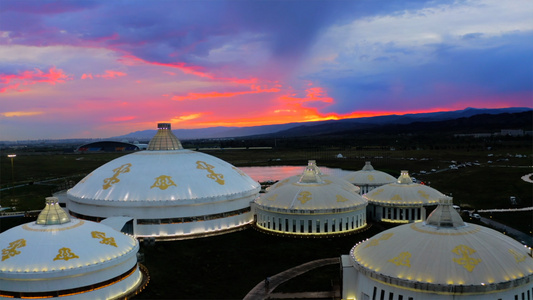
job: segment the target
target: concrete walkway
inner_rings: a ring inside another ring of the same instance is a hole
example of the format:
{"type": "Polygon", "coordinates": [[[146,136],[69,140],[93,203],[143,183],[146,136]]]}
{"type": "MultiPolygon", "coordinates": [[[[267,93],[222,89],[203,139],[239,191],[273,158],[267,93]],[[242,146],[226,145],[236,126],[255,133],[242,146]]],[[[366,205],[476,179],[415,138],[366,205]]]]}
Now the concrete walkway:
{"type": "Polygon", "coordinates": [[[532,173],[525,175],[520,178],[525,181],[527,182],[532,183],[533,183],[533,178],[532,180],[533,173],[532,173]]]}
{"type": "MultiPolygon", "coordinates": [[[[324,266],[334,264],[340,264],[340,258],[328,258],[326,259],[321,259],[313,261],[300,265],[277,274],[269,278],[269,286],[268,291],[265,286],[265,282],[263,281],[257,284],[244,298],[244,300],[251,300],[268,299],[272,294],[273,298],[283,297],[282,293],[271,294],[272,291],[278,286],[288,280],[305,273],[313,269],[324,266]]],[[[298,298],[302,297],[306,299],[319,298],[323,298],[324,292],[309,292],[311,293],[306,293],[284,294],[287,295],[293,295],[297,294],[298,298]]]]}

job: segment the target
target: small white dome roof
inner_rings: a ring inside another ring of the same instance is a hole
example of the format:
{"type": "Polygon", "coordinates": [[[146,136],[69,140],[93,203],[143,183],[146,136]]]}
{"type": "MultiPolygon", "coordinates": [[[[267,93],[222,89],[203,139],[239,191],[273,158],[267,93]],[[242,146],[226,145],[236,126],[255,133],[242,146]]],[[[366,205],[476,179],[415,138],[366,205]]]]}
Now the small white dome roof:
{"type": "Polygon", "coordinates": [[[339,178],[322,174],[316,165],[314,161],[310,161],[308,166],[306,167],[301,175],[292,176],[280,181],[274,185],[264,194],[257,199],[256,203],[262,206],[267,207],[283,209],[314,210],[328,210],[344,208],[348,208],[363,207],[367,205],[366,201],[358,194],[359,189],[348,182],[339,178]]]}
{"type": "Polygon", "coordinates": [[[349,173],[343,177],[343,179],[353,184],[358,185],[368,185],[377,186],[395,182],[396,178],[386,173],[381,171],[375,170],[369,161],[367,161],[364,166],[361,170],[349,173]]]}
{"type": "MultiPolygon", "coordinates": [[[[0,263],[0,280],[27,280],[47,278],[51,279],[73,277],[77,277],[120,264],[127,257],[136,256],[139,246],[136,239],[115,230],[108,226],[93,222],[76,219],[64,220],[53,225],[45,224],[40,225],[35,222],[28,223],[10,229],[0,234],[0,249],[2,249],[2,257],[0,263]]],[[[67,289],[85,286],[106,280],[110,278],[101,278],[96,282],[88,282],[84,280],[71,280],[71,285],[62,287],[67,289]]],[[[55,208],[48,208],[44,210],[61,210],[56,198],[55,204],[50,204],[55,208]]],[[[40,291],[46,291],[47,286],[41,286],[40,291]]],[[[111,274],[112,277],[121,274],[111,274]]],[[[6,286],[5,290],[10,290],[6,286]]]]}
{"type": "Polygon", "coordinates": [[[533,259],[528,253],[528,249],[513,239],[487,227],[462,222],[461,218],[451,206],[451,199],[442,203],[424,222],[402,225],[385,231],[355,246],[350,253],[356,268],[368,271],[381,280],[406,287],[415,288],[424,284],[428,290],[451,289],[448,287],[461,285],[467,289],[471,286],[489,291],[505,289],[527,279],[533,279],[533,259]]]}
{"type": "Polygon", "coordinates": [[[442,193],[428,186],[415,183],[413,183],[407,171],[401,171],[401,175],[396,182],[383,185],[372,190],[364,195],[362,196],[371,203],[385,205],[435,205],[439,203],[439,199],[444,196],[442,193]]]}

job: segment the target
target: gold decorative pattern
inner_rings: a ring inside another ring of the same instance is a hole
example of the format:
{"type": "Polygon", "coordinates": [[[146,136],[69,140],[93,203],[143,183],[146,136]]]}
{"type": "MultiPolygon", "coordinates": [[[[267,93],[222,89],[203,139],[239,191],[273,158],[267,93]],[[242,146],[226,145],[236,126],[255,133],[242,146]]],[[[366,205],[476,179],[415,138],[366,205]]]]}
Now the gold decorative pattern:
{"type": "Polygon", "coordinates": [[[243,171],[239,169],[234,166],[232,166],[232,169],[239,173],[241,176],[245,177],[247,176],[243,171]]]}
{"type": "Polygon", "coordinates": [[[93,172],[90,173],[90,174],[83,178],[80,182],[81,183],[85,183],[93,174],[93,172]]]}
{"type": "Polygon", "coordinates": [[[270,201],[275,201],[277,199],[278,195],[279,194],[275,194],[267,198],[266,199],[270,201]]]}
{"type": "Polygon", "coordinates": [[[373,197],[377,196],[383,192],[385,190],[382,188],[375,190],[372,194],[371,196],[373,197]]]}
{"type": "Polygon", "coordinates": [[[423,223],[414,223],[409,227],[414,230],[422,233],[426,233],[436,235],[440,235],[453,236],[471,234],[475,233],[481,230],[481,227],[474,225],[470,224],[469,226],[474,226],[474,229],[469,231],[463,231],[451,230],[447,232],[445,230],[444,232],[441,230],[442,231],[425,230],[421,228],[417,227],[423,223]]]}
{"type": "Polygon", "coordinates": [[[369,181],[374,181],[375,179],[373,175],[368,175],[367,177],[369,181]]]}
{"type": "Polygon", "coordinates": [[[215,173],[213,170],[214,168],[215,167],[203,161],[197,161],[197,169],[201,169],[206,170],[210,174],[206,175],[206,176],[211,179],[215,180],[218,184],[223,185],[225,184],[225,182],[223,178],[224,176],[221,174],[215,173]]]}
{"type": "Polygon", "coordinates": [[[481,259],[474,258],[470,256],[476,252],[477,251],[465,245],[458,245],[451,251],[454,253],[463,257],[459,258],[453,258],[453,261],[462,266],[467,270],[470,272],[481,262],[481,259]]]}
{"type": "Polygon", "coordinates": [[[72,249],[64,247],[60,249],[59,248],[57,256],[53,259],[54,261],[59,260],[63,260],[67,261],[71,259],[79,258],[80,257],[76,255],[70,250],[72,249]]]}
{"type": "Polygon", "coordinates": [[[410,263],[411,253],[407,252],[401,252],[398,256],[393,258],[389,260],[388,261],[393,263],[398,266],[406,266],[410,268],[410,263]]]}
{"type": "Polygon", "coordinates": [[[158,187],[159,188],[162,190],[166,190],[168,187],[173,186],[178,186],[172,181],[171,176],[163,175],[162,175],[156,178],[154,183],[150,188],[158,187]]]}
{"type": "MultiPolygon", "coordinates": [[[[78,223],[68,227],[56,228],[48,228],[38,229],[32,228],[26,224],[22,226],[23,230],[42,232],[54,232],[67,230],[78,227],[84,224],[84,221],[82,220],[78,220],[77,219],[78,223]]],[[[49,227],[51,226],[47,226],[45,227],[49,227]]],[[[70,222],[74,222],[74,219],[73,221],[70,222]]]]}
{"type": "Polygon", "coordinates": [[[286,179],[284,180],[279,182],[274,186],[277,188],[278,188],[286,184],[290,181],[290,179],[286,179]]]}
{"type": "Polygon", "coordinates": [[[307,191],[302,191],[298,194],[298,198],[297,199],[303,204],[304,204],[312,199],[311,196],[311,192],[307,191]]]}
{"type": "Polygon", "coordinates": [[[419,189],[418,194],[421,194],[419,195],[427,200],[429,200],[429,195],[423,191],[421,189],[420,191],[419,189]]]}
{"type": "Polygon", "coordinates": [[[519,263],[525,260],[527,256],[519,253],[513,249],[509,249],[508,251],[514,256],[517,263],[519,263]]]}
{"type": "Polygon", "coordinates": [[[399,194],[395,194],[390,200],[402,200],[402,198],[399,194]]]}
{"type": "Polygon", "coordinates": [[[323,186],[327,185],[332,184],[332,181],[328,180],[324,180],[324,182],[318,183],[309,184],[311,183],[305,183],[293,182],[292,185],[297,186],[307,187],[314,186],[323,186]]]}
{"type": "Polygon", "coordinates": [[[394,234],[395,233],[384,233],[386,234],[382,234],[379,238],[374,238],[369,241],[365,247],[366,248],[373,246],[375,246],[379,245],[380,241],[382,241],[390,239],[394,234]]]}
{"type": "Polygon", "coordinates": [[[354,176],[350,178],[349,181],[351,182],[355,181],[355,176],[354,176]]]}
{"type": "Polygon", "coordinates": [[[336,196],[337,202],[344,202],[348,201],[348,199],[340,195],[338,195],[336,196]]]}
{"type": "Polygon", "coordinates": [[[8,247],[2,250],[2,261],[3,261],[11,257],[13,257],[21,253],[21,252],[16,249],[20,248],[25,247],[26,243],[25,239],[20,239],[10,243],[8,247]]]}
{"type": "Polygon", "coordinates": [[[127,173],[130,172],[130,168],[132,165],[131,163],[127,163],[117,168],[113,169],[114,174],[112,177],[104,179],[104,183],[103,188],[104,190],[109,188],[110,187],[114,184],[119,182],[118,176],[123,173],[127,173]]]}
{"type": "Polygon", "coordinates": [[[116,247],[118,247],[113,237],[106,237],[105,233],[104,232],[92,231],[91,234],[93,238],[102,239],[100,242],[102,244],[110,245],[116,247]]]}

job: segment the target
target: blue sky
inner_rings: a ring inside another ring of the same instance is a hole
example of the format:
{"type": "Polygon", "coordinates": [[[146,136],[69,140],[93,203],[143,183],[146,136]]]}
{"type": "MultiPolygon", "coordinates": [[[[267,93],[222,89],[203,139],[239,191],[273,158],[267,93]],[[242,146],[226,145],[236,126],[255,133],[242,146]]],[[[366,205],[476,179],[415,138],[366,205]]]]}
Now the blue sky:
{"type": "Polygon", "coordinates": [[[394,114],[455,110],[470,107],[487,108],[533,106],[533,1],[504,1],[482,0],[460,1],[236,1],[29,1],[0,0],[0,140],[13,140],[50,138],[107,137],[155,127],[157,122],[171,122],[174,128],[200,128],[218,126],[250,126],[394,114]]]}

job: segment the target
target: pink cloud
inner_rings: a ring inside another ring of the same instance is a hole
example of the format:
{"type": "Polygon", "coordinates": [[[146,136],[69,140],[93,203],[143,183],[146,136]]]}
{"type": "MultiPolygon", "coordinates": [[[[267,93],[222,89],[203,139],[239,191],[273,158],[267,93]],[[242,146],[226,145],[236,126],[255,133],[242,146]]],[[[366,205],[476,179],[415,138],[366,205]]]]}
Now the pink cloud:
{"type": "MultiPolygon", "coordinates": [[[[131,55],[125,55],[120,61],[125,64],[130,66],[134,65],[145,64],[170,68],[177,69],[186,74],[194,75],[195,76],[212,80],[228,82],[239,84],[252,84],[257,83],[258,79],[256,78],[249,78],[221,77],[216,76],[213,74],[206,71],[205,68],[198,66],[190,65],[183,62],[177,62],[165,63],[153,61],[148,61],[138,57],[131,55]]],[[[176,73],[172,72],[164,72],[170,75],[176,73]]]]}
{"type": "Polygon", "coordinates": [[[110,70],[106,70],[104,74],[97,74],[93,76],[91,73],[86,74],[84,73],[81,77],[81,79],[93,79],[93,77],[95,77],[107,79],[115,78],[123,76],[126,76],[127,74],[123,72],[110,70]]]}
{"type": "Polygon", "coordinates": [[[314,102],[333,103],[334,99],[328,96],[326,92],[323,88],[319,87],[308,88],[306,91],[306,97],[295,97],[295,94],[291,94],[285,95],[280,97],[280,100],[287,102],[297,102],[301,103],[308,102],[314,102]]]}
{"type": "Polygon", "coordinates": [[[123,72],[110,70],[106,70],[104,74],[99,75],[95,75],[95,77],[99,77],[108,79],[110,78],[114,78],[124,76],[128,75],[127,74],[123,72]]]}
{"type": "Polygon", "coordinates": [[[232,97],[236,96],[249,94],[268,93],[279,92],[280,90],[279,86],[277,85],[271,88],[261,88],[260,86],[252,85],[249,91],[227,92],[219,92],[197,93],[189,93],[183,96],[175,96],[170,99],[178,101],[189,100],[193,100],[209,98],[223,98],[232,97]]]}
{"type": "MultiPolygon", "coordinates": [[[[20,72],[17,74],[0,74],[0,93],[7,92],[8,90],[17,89],[21,85],[31,85],[39,83],[48,83],[54,85],[57,83],[63,83],[67,80],[73,79],[67,75],[60,69],[58,69],[54,66],[47,71],[49,72],[44,72],[37,68],[33,70],[28,70],[20,72]]],[[[24,91],[23,89],[18,91],[24,91]]]]}

